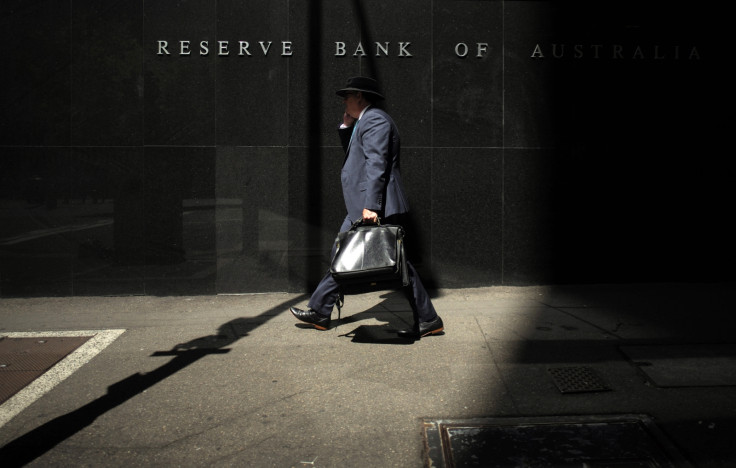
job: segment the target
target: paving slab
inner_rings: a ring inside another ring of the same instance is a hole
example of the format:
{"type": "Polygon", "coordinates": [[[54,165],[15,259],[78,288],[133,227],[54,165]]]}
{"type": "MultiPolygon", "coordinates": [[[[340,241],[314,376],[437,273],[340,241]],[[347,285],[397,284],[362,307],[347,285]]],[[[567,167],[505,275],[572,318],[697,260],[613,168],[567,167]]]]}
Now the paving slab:
{"type": "Polygon", "coordinates": [[[627,356],[654,385],[661,387],[686,387],[701,386],[705,387],[728,386],[736,386],[736,343],[719,344],[661,344],[630,346],[622,346],[621,349],[627,356]]]}

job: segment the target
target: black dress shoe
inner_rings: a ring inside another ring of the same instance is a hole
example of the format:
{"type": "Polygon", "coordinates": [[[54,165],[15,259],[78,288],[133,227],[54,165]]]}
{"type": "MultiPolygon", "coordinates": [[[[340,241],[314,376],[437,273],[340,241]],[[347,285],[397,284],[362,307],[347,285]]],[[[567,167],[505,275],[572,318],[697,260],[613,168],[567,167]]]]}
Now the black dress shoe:
{"type": "Polygon", "coordinates": [[[294,307],[290,307],[290,311],[297,319],[310,324],[314,326],[317,330],[326,330],[329,328],[331,319],[330,320],[330,316],[326,316],[322,315],[311,309],[304,310],[294,307]]]}
{"type": "Polygon", "coordinates": [[[427,322],[420,322],[411,329],[399,330],[397,333],[399,337],[419,338],[434,334],[438,334],[444,330],[444,326],[441,318],[438,315],[434,320],[427,322]]]}

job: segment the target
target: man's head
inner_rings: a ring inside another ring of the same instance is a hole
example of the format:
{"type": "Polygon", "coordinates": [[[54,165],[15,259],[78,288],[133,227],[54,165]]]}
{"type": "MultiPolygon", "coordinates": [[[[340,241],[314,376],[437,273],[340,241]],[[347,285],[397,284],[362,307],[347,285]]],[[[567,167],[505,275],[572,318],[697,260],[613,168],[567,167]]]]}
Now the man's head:
{"type": "Polygon", "coordinates": [[[364,108],[384,98],[380,91],[377,83],[374,79],[366,77],[350,77],[345,87],[337,91],[337,95],[343,97],[346,108],[346,113],[352,117],[357,119],[364,108]]]}

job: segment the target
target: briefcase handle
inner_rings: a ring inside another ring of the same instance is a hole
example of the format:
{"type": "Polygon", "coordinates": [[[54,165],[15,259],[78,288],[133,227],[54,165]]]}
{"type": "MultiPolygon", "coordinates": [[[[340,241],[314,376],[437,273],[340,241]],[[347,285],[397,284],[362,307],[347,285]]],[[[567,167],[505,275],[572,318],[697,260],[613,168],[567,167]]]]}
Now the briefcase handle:
{"type": "Polygon", "coordinates": [[[365,223],[363,219],[358,220],[353,223],[350,228],[350,230],[354,230],[362,226],[381,226],[381,221],[379,216],[376,223],[365,223]]]}

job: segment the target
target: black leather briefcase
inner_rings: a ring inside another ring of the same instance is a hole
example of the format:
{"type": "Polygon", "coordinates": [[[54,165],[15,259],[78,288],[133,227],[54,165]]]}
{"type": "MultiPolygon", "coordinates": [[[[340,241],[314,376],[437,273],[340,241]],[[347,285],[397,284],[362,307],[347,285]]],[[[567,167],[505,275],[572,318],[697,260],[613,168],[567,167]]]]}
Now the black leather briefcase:
{"type": "Polygon", "coordinates": [[[404,231],[402,227],[397,225],[365,224],[360,221],[353,224],[349,230],[338,233],[335,242],[335,252],[330,264],[330,272],[335,280],[341,285],[371,284],[401,285],[405,286],[409,284],[404,245],[404,231]]]}

